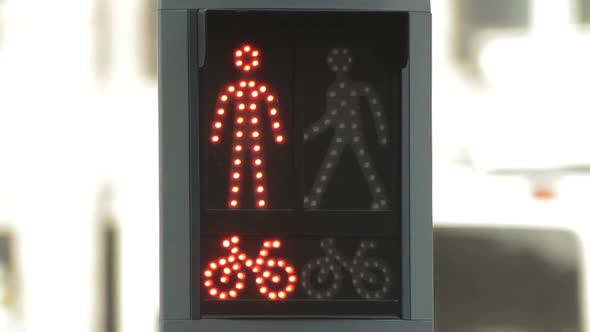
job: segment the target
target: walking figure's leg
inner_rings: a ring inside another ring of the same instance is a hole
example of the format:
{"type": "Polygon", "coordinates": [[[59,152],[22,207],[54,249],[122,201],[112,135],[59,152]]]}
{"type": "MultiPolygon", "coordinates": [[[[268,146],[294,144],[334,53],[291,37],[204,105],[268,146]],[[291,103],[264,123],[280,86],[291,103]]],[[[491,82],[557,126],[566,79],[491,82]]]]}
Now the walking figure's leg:
{"type": "Polygon", "coordinates": [[[304,206],[308,209],[317,209],[319,206],[323,195],[329,182],[334,170],[340,159],[344,146],[342,139],[335,137],[330,144],[315,180],[310,193],[304,200],[304,206]]]}
{"type": "Polygon", "coordinates": [[[241,185],[243,180],[243,176],[245,148],[242,142],[241,137],[235,137],[232,146],[232,155],[231,162],[230,173],[228,201],[228,207],[232,209],[238,208],[240,205],[240,194],[242,190],[241,185]]]}
{"type": "Polygon", "coordinates": [[[266,209],[268,205],[267,194],[266,175],[265,161],[263,157],[263,150],[261,137],[253,137],[250,147],[251,160],[252,164],[253,188],[256,208],[261,209],[266,209]]]}
{"type": "Polygon", "coordinates": [[[385,189],[381,181],[370,157],[366,145],[362,136],[357,131],[352,138],[352,149],[355,154],[371,192],[373,200],[371,208],[377,210],[386,209],[388,205],[387,197],[385,193],[385,189]]]}

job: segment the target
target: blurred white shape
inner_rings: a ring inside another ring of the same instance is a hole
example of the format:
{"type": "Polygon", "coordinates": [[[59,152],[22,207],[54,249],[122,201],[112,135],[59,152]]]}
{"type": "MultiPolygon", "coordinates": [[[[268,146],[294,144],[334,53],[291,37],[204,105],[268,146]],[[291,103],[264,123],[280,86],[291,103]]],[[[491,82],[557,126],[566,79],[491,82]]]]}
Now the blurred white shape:
{"type": "Polygon", "coordinates": [[[532,29],[530,35],[496,37],[488,42],[481,54],[481,66],[490,88],[483,94],[481,99],[477,138],[473,147],[473,157],[477,165],[485,170],[512,169],[545,169],[576,165],[590,165],[590,154],[586,143],[590,141],[590,118],[588,94],[588,84],[590,80],[590,33],[586,33],[575,28],[571,8],[562,3],[544,0],[535,0],[534,4],[532,29]]]}

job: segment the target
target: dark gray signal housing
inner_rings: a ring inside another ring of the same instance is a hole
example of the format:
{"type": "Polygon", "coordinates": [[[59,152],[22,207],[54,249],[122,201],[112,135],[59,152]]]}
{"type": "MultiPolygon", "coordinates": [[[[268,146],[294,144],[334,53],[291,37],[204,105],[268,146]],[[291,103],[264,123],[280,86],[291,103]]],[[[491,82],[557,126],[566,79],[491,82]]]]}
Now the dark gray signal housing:
{"type": "Polygon", "coordinates": [[[164,332],[213,331],[358,331],[432,331],[431,97],[431,8],[428,0],[350,1],[313,1],[161,0],[159,12],[159,47],[161,242],[161,324],[164,332]]]}

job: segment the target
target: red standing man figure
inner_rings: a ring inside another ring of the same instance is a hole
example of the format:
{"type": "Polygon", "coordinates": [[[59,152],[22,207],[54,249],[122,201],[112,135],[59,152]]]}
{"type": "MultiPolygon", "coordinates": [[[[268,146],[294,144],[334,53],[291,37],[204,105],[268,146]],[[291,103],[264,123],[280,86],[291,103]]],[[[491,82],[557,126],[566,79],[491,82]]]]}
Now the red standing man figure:
{"type": "Polygon", "coordinates": [[[254,73],[261,65],[261,52],[250,45],[245,45],[234,51],[234,64],[241,72],[241,76],[238,81],[227,85],[219,92],[210,139],[213,144],[218,144],[221,140],[221,133],[225,126],[224,119],[229,112],[233,110],[234,131],[233,135],[229,193],[228,198],[228,207],[232,209],[239,208],[244,173],[244,163],[246,159],[246,154],[250,153],[251,168],[251,175],[253,179],[255,204],[257,209],[263,209],[268,206],[263,139],[265,131],[261,124],[266,123],[270,124],[274,140],[278,144],[284,143],[283,126],[279,119],[278,97],[269,86],[255,80],[254,73]],[[269,121],[263,121],[261,108],[265,107],[269,121]]]}

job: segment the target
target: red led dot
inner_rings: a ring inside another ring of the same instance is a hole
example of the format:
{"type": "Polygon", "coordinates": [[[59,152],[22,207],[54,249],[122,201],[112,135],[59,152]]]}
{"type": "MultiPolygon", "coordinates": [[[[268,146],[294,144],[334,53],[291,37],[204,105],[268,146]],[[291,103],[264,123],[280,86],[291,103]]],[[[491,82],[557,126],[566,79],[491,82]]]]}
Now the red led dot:
{"type": "Polygon", "coordinates": [[[249,52],[251,50],[251,46],[247,45],[245,45],[243,49],[244,49],[245,52],[249,52]]]}
{"type": "Polygon", "coordinates": [[[238,257],[239,260],[242,261],[246,259],[246,255],[244,254],[240,254],[238,257]]]}
{"type": "Polygon", "coordinates": [[[273,127],[274,129],[278,129],[280,127],[280,123],[279,122],[275,122],[274,124],[273,122],[273,127]]]}
{"type": "Polygon", "coordinates": [[[239,50],[235,52],[235,56],[239,57],[243,55],[242,51],[240,50],[239,50]]]}
{"type": "Polygon", "coordinates": [[[232,269],[236,271],[240,269],[240,265],[239,264],[235,264],[231,267],[234,268],[232,269]]]}
{"type": "Polygon", "coordinates": [[[286,267],[285,270],[287,273],[293,273],[293,271],[294,271],[292,267],[288,266],[290,267],[286,267]]]}
{"type": "MultiPolygon", "coordinates": [[[[237,166],[241,165],[242,163],[243,162],[239,159],[235,159],[237,160],[234,160],[234,164],[237,166]]],[[[238,136],[238,137],[242,137],[240,136],[242,135],[238,136]]]]}
{"type": "MultiPolygon", "coordinates": [[[[267,254],[269,254],[267,250],[261,250],[260,252],[260,256],[264,256],[265,257],[269,255],[267,254]]],[[[262,262],[258,263],[258,260],[257,263],[259,264],[263,264],[264,261],[262,259],[258,259],[262,262]]]]}
{"type": "Polygon", "coordinates": [[[237,131],[236,133],[236,137],[240,138],[243,137],[243,132],[241,131],[237,131]]]}
{"type": "Polygon", "coordinates": [[[207,269],[204,273],[205,276],[207,277],[211,277],[212,275],[212,271],[208,270],[207,269]]]}
{"type": "Polygon", "coordinates": [[[210,280],[206,280],[208,281],[205,281],[204,285],[207,287],[209,287],[214,283],[210,280]]]}
{"type": "Polygon", "coordinates": [[[270,114],[273,116],[275,116],[278,112],[276,108],[274,108],[270,110],[270,114]]]}
{"type": "Polygon", "coordinates": [[[256,159],[254,162],[255,165],[260,166],[262,163],[261,159],[256,159]]]}
{"type": "Polygon", "coordinates": [[[239,104],[238,108],[240,109],[238,110],[244,110],[245,108],[245,104],[239,104]]]}
{"type": "Polygon", "coordinates": [[[227,263],[226,259],[223,258],[219,260],[219,264],[222,266],[226,264],[227,263]]]}
{"type": "Polygon", "coordinates": [[[220,294],[219,296],[220,300],[221,298],[222,300],[227,298],[227,294],[224,292],[220,294]]]}
{"type": "Polygon", "coordinates": [[[236,94],[237,97],[242,97],[243,96],[243,92],[242,91],[238,91],[236,94]]]}
{"type": "Polygon", "coordinates": [[[232,289],[229,293],[230,297],[235,298],[237,297],[237,292],[233,290],[232,289]]]}
{"type": "Polygon", "coordinates": [[[250,260],[247,260],[245,264],[246,264],[247,267],[251,267],[253,264],[254,263],[250,260]]]}
{"type": "Polygon", "coordinates": [[[254,60],[252,63],[252,66],[257,67],[259,65],[259,61],[258,60],[254,60]]]}
{"type": "Polygon", "coordinates": [[[274,276],[273,276],[271,280],[272,280],[273,283],[279,283],[280,281],[280,277],[276,275],[274,276]]]}
{"type": "Polygon", "coordinates": [[[251,119],[251,123],[253,124],[257,124],[258,122],[258,118],[255,117],[251,119]]]}
{"type": "Polygon", "coordinates": [[[235,147],[235,151],[242,151],[242,146],[240,145],[236,145],[235,147]]]}
{"type": "Polygon", "coordinates": [[[219,108],[221,109],[218,109],[217,113],[219,114],[217,115],[224,115],[225,111],[223,108],[219,108]]]}
{"type": "Polygon", "coordinates": [[[259,55],[259,51],[255,50],[252,52],[252,56],[255,57],[257,57],[259,55]]]}
{"type": "MultiPolygon", "coordinates": [[[[231,249],[231,253],[233,254],[237,254],[239,252],[239,248],[235,247],[231,249]]],[[[233,256],[231,256],[231,262],[235,261],[235,257],[233,256]]]]}
{"type": "Polygon", "coordinates": [[[215,262],[211,262],[213,263],[210,263],[210,268],[212,269],[216,269],[217,268],[217,264],[215,262]]]}
{"type": "Polygon", "coordinates": [[[223,95],[219,98],[222,99],[220,100],[224,102],[228,100],[228,96],[227,95],[223,95]]]}
{"type": "Polygon", "coordinates": [[[234,173],[233,174],[233,178],[235,179],[239,179],[240,178],[240,174],[236,172],[234,173]]]}
{"type": "Polygon", "coordinates": [[[263,93],[267,91],[267,87],[266,86],[262,86],[259,88],[260,92],[264,92],[263,93]]]}
{"type": "Polygon", "coordinates": [[[285,289],[287,292],[291,292],[294,291],[294,287],[292,285],[288,285],[285,289]]]}
{"type": "Polygon", "coordinates": [[[252,137],[255,138],[259,137],[259,135],[260,135],[258,131],[254,131],[252,134],[252,137]]]}
{"type": "Polygon", "coordinates": [[[210,295],[215,296],[216,296],[218,292],[217,289],[212,289],[209,291],[210,295]]]}
{"type": "Polygon", "coordinates": [[[273,244],[272,244],[274,248],[279,248],[281,246],[281,242],[278,240],[273,241],[273,244]]]}
{"type": "Polygon", "coordinates": [[[252,148],[255,149],[253,150],[257,152],[261,150],[261,149],[260,145],[256,145],[252,148]]]}
{"type": "Polygon", "coordinates": [[[228,240],[224,240],[223,243],[223,247],[227,248],[228,247],[230,246],[230,241],[228,240]]]}
{"type": "Polygon", "coordinates": [[[268,241],[264,242],[263,246],[267,248],[270,248],[272,246],[272,242],[271,241],[268,241]]]}
{"type": "Polygon", "coordinates": [[[236,286],[237,289],[242,289],[244,288],[244,284],[240,282],[241,283],[237,283],[236,286]]]}
{"type": "Polygon", "coordinates": [[[230,86],[226,89],[230,92],[231,92],[235,91],[235,87],[234,86],[230,86]]]}
{"type": "Polygon", "coordinates": [[[276,262],[274,260],[270,259],[271,260],[268,260],[267,264],[269,267],[273,267],[274,266],[276,262]]]}
{"type": "Polygon", "coordinates": [[[235,62],[236,66],[240,67],[241,66],[243,65],[243,61],[241,60],[239,60],[235,62]]]}
{"type": "Polygon", "coordinates": [[[241,86],[239,87],[246,87],[247,83],[245,81],[241,81],[239,85],[241,86]]]}
{"type": "Polygon", "coordinates": [[[229,282],[229,278],[225,277],[227,276],[222,276],[220,279],[221,282],[223,283],[227,283],[229,282]]]}
{"type": "Polygon", "coordinates": [[[260,289],[260,293],[265,294],[267,292],[267,288],[265,287],[261,287],[260,289]]]}
{"type": "Polygon", "coordinates": [[[257,273],[260,271],[260,267],[259,266],[255,266],[252,268],[252,272],[257,273]]]}
{"type": "Polygon", "coordinates": [[[237,200],[232,200],[230,203],[230,204],[232,207],[236,207],[238,204],[237,200]]]}
{"type": "Polygon", "coordinates": [[[235,244],[239,243],[239,238],[238,236],[234,236],[231,238],[231,242],[235,244]]]}
{"type": "Polygon", "coordinates": [[[284,139],[283,136],[280,135],[276,137],[276,142],[281,143],[282,143],[284,139]]]}
{"type": "Polygon", "coordinates": [[[257,106],[255,105],[257,104],[250,104],[250,107],[249,107],[251,110],[255,110],[257,106]]]}
{"type": "Polygon", "coordinates": [[[264,187],[262,186],[258,186],[257,188],[257,192],[260,193],[264,192],[264,187]]]}
{"type": "Polygon", "coordinates": [[[239,273],[238,274],[238,279],[243,280],[245,279],[245,274],[241,272],[239,273]]]}
{"type": "Polygon", "coordinates": [[[276,293],[272,292],[268,294],[268,297],[272,300],[276,299],[277,297],[276,293]]]}
{"type": "Polygon", "coordinates": [[[274,100],[274,96],[273,95],[269,95],[267,98],[267,101],[272,102],[274,100]]]}
{"type": "Polygon", "coordinates": [[[257,97],[258,96],[258,92],[257,91],[253,91],[251,95],[253,96],[251,97],[257,97]]]}
{"type": "Polygon", "coordinates": [[[282,291],[281,290],[278,294],[279,298],[284,299],[286,298],[286,293],[282,291]]]}
{"type": "Polygon", "coordinates": [[[225,268],[224,268],[223,272],[228,275],[231,274],[231,269],[227,267],[225,268]]]}
{"type": "Polygon", "coordinates": [[[240,124],[244,122],[244,118],[242,117],[238,117],[236,120],[237,123],[240,124]]]}
{"type": "Polygon", "coordinates": [[[212,136],[211,139],[212,142],[215,143],[219,142],[219,136],[212,136]]]}
{"type": "Polygon", "coordinates": [[[279,260],[277,264],[278,264],[279,267],[284,267],[286,265],[285,261],[281,260],[279,260]]]}
{"type": "Polygon", "coordinates": [[[256,83],[254,82],[256,81],[251,81],[248,83],[249,87],[254,87],[256,83]]]}
{"type": "Polygon", "coordinates": [[[296,276],[292,275],[291,276],[290,275],[288,279],[289,281],[290,282],[296,282],[297,278],[296,276]]]}
{"type": "Polygon", "coordinates": [[[263,278],[259,277],[257,278],[256,278],[255,282],[258,284],[262,284],[263,282],[263,278]]]}
{"type": "Polygon", "coordinates": [[[261,207],[265,206],[266,204],[267,203],[263,200],[259,200],[258,202],[258,206],[261,207]]]}
{"type": "Polygon", "coordinates": [[[244,70],[246,71],[250,71],[251,67],[249,65],[245,65],[247,66],[244,66],[244,70]]]}
{"type": "Polygon", "coordinates": [[[257,179],[261,179],[263,177],[263,173],[262,172],[258,172],[257,174],[256,172],[256,177],[257,179]]]}
{"type": "Polygon", "coordinates": [[[216,122],[214,125],[214,127],[219,129],[220,128],[222,127],[222,123],[220,122],[216,122]]]}
{"type": "Polygon", "coordinates": [[[232,186],[232,192],[236,193],[239,192],[239,187],[238,186],[234,186],[233,188],[232,186]]]}

